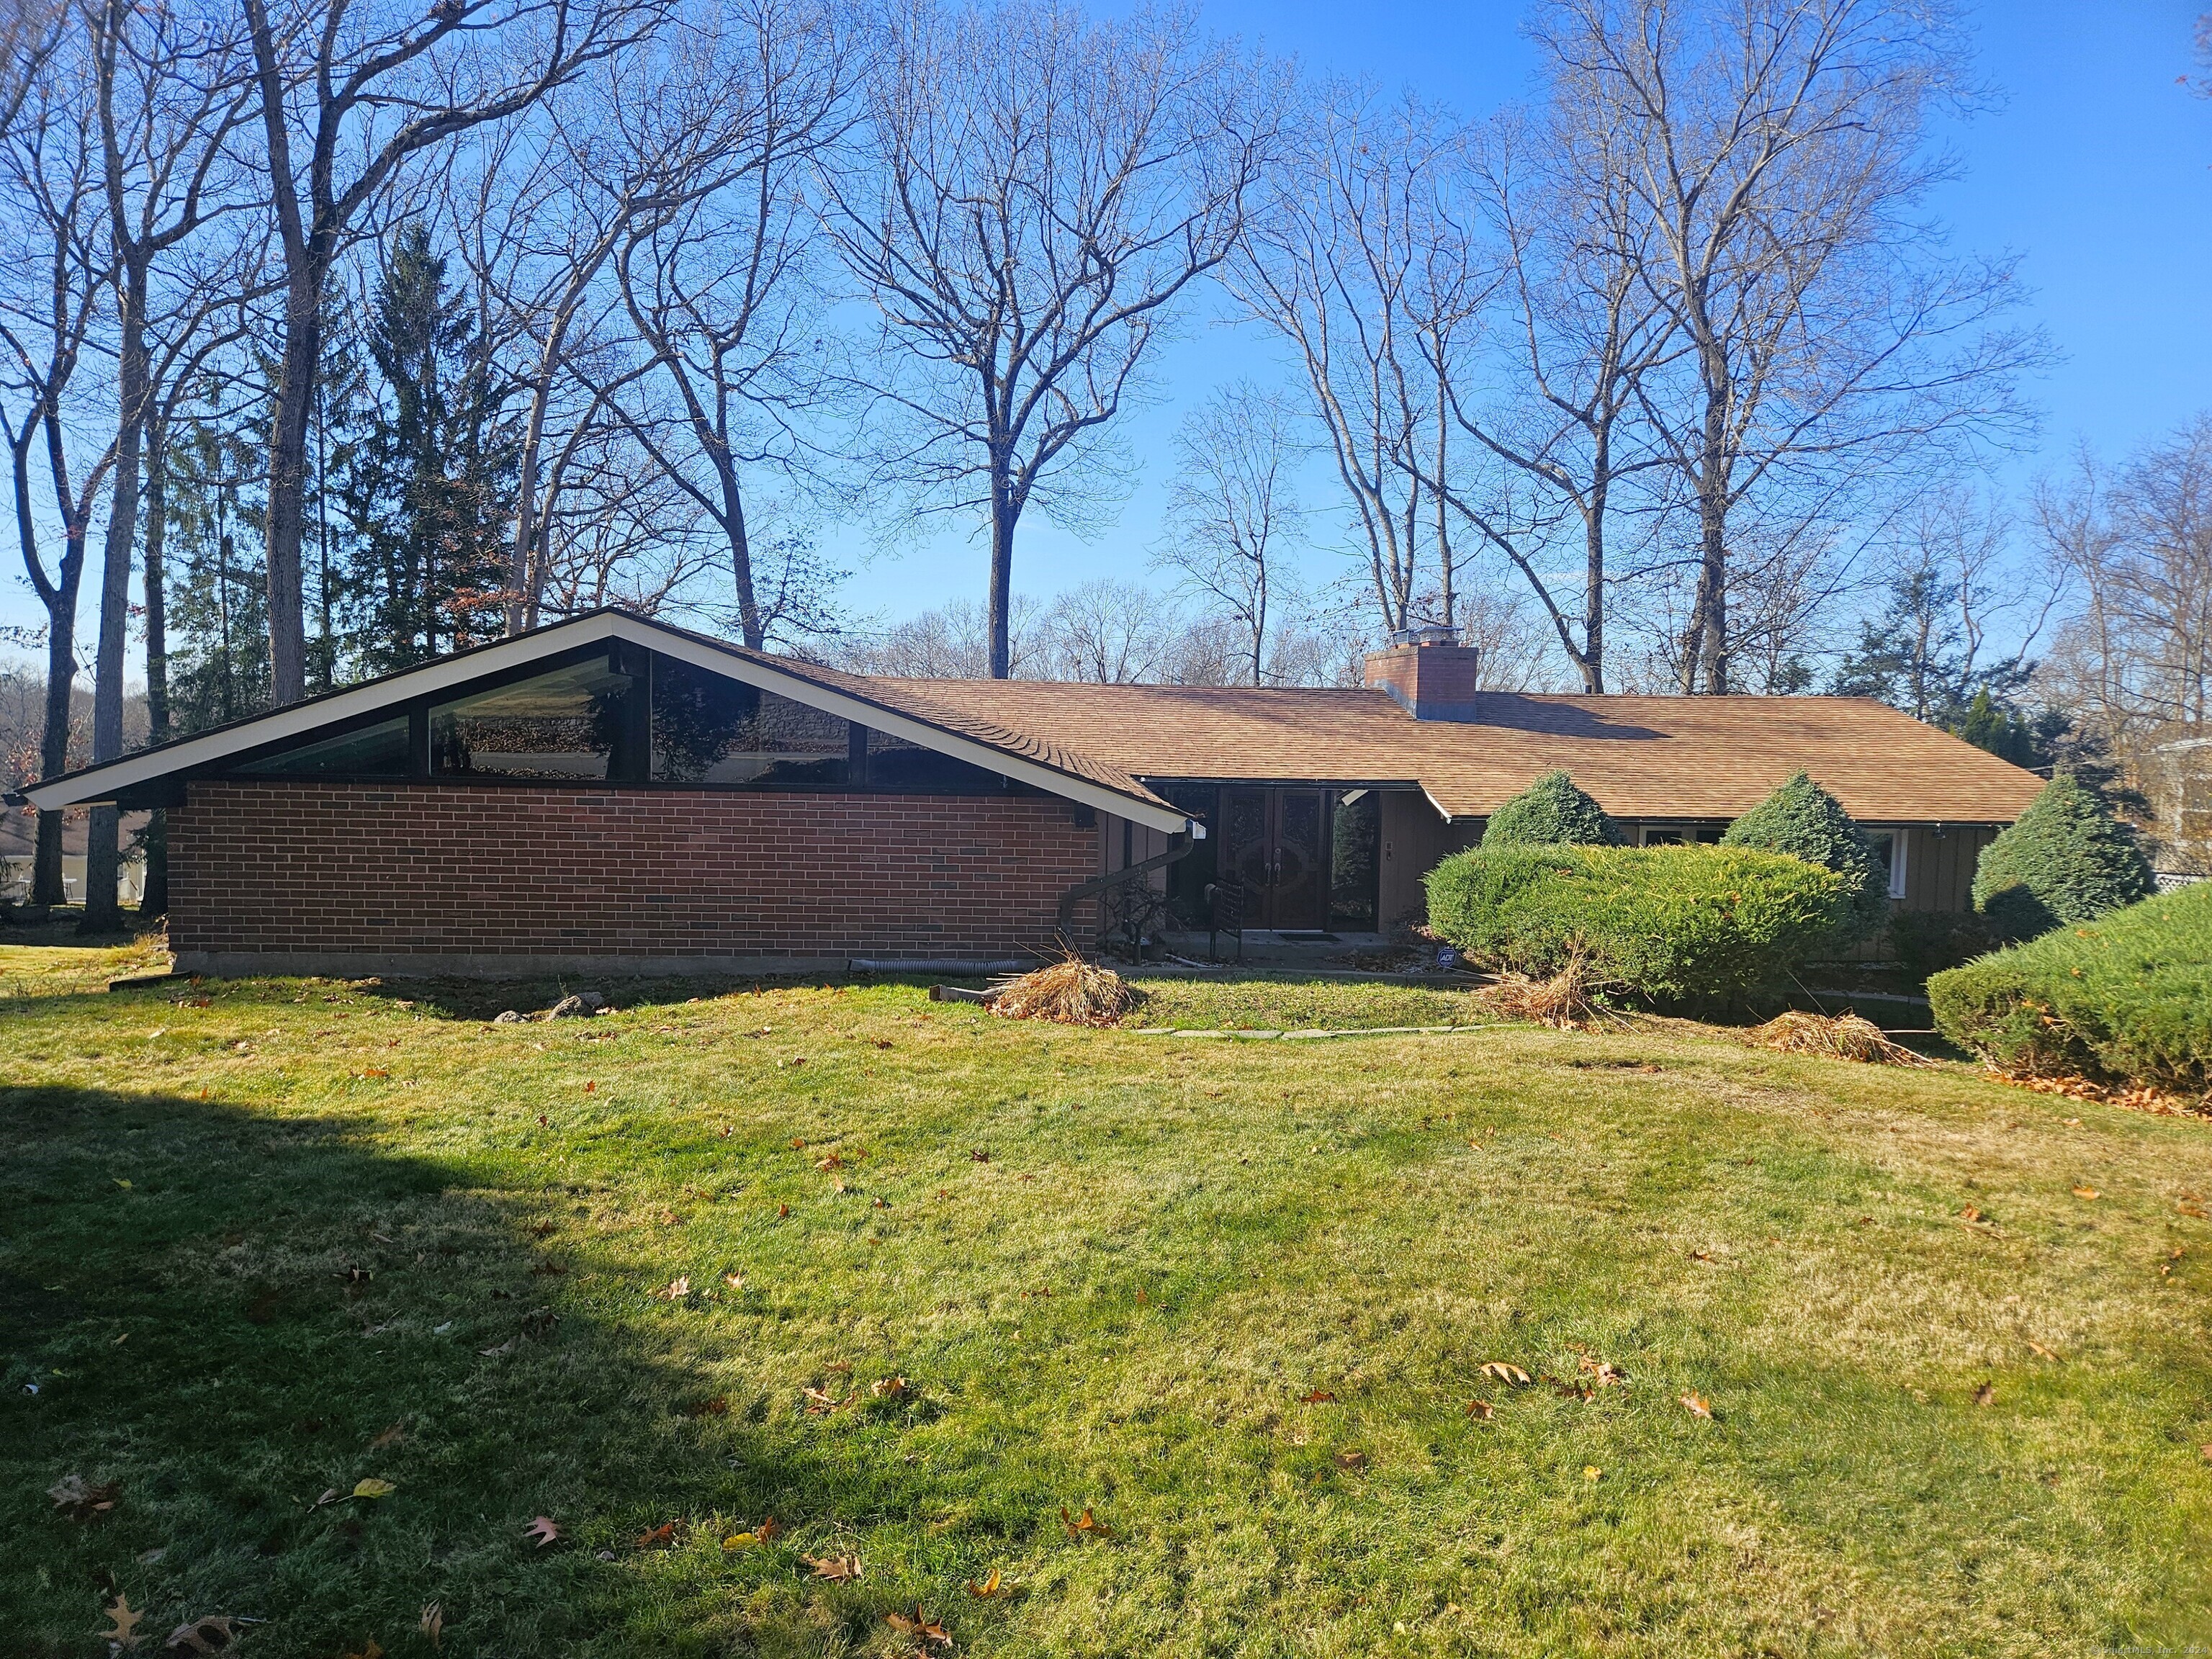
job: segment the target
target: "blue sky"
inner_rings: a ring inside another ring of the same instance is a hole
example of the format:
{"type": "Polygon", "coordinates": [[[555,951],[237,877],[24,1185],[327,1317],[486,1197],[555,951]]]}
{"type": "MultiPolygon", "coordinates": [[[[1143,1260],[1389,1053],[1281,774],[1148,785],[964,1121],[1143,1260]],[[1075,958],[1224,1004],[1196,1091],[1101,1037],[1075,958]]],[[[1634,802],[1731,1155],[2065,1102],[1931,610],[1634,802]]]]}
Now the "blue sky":
{"type": "MultiPolygon", "coordinates": [[[[1999,486],[2018,491],[2041,469],[2060,465],[2078,442],[2114,457],[2212,405],[2212,103],[2176,82],[2191,70],[2194,17],[2206,0],[2107,0],[2104,4],[2015,0],[1968,13],[1978,74],[1996,94],[1994,106],[1944,131],[1965,167],[1936,204],[1960,248],[2019,252],[2028,318],[2044,328],[2060,357],[2031,390],[2045,416],[2035,447],[1999,467],[1999,486]]],[[[1212,29],[1294,55],[1312,69],[1370,75],[1388,89],[1408,84],[1473,116],[1528,94],[1535,58],[1519,33],[1522,5],[1214,0],[1204,14],[1212,29]]],[[[1273,349],[1258,333],[1195,319],[1158,360],[1160,400],[1127,418],[1122,436],[1141,471],[1116,519],[1086,541],[1034,514],[1024,523],[1017,550],[1016,586],[1043,597],[1099,576],[1143,579],[1158,530],[1170,435],[1181,415],[1215,386],[1242,377],[1267,380],[1281,372],[1273,349]]],[[[884,556],[858,531],[824,527],[824,542],[861,571],[847,594],[857,611],[890,619],[982,592],[986,554],[981,542],[950,526],[928,543],[884,556]]],[[[42,618],[10,550],[0,592],[0,623],[34,624],[42,618]]],[[[1307,556],[1310,575],[1325,579],[1342,570],[1342,558],[1321,547],[1307,556]]],[[[89,635],[94,603],[89,581],[79,632],[89,635]]]]}
{"type": "MultiPolygon", "coordinates": [[[[2020,253],[2027,319],[2045,329],[2060,359],[2029,389],[2045,419],[2034,447],[1998,467],[1999,487],[2018,491],[2041,469],[2060,465],[2081,441],[2113,457],[2212,406],[2212,105],[2176,81],[2192,71],[2193,22],[2203,2],[2016,0],[1967,12],[1977,75],[1994,93],[1993,105],[1942,130],[1965,171],[1935,202],[1960,249],[2020,253]]],[[[1214,2],[1204,13],[1215,31],[1259,40],[1316,69],[1373,76],[1387,88],[1404,84],[1478,116],[1528,94],[1535,58],[1520,33],[1522,5],[1214,2]]],[[[1160,358],[1164,398],[1131,419],[1124,436],[1145,470],[1112,529],[1084,542],[1042,520],[1024,520],[1017,554],[1016,586],[1043,596],[1100,575],[1144,578],[1165,482],[1166,440],[1181,413],[1221,382],[1278,373],[1272,350],[1255,334],[1197,323],[1160,358]]],[[[925,547],[872,562],[856,587],[864,608],[897,616],[983,592],[984,545],[948,532],[925,547]]],[[[1319,550],[1308,559],[1314,576],[1334,575],[1342,562],[1319,550]]]]}

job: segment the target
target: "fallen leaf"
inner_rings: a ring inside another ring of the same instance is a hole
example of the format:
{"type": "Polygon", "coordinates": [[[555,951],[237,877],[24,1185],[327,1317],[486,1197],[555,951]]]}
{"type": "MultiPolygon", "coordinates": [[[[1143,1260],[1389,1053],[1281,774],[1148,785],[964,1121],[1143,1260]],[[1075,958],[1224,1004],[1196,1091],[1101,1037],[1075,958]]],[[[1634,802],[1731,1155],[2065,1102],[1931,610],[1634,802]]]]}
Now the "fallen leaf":
{"type": "Polygon", "coordinates": [[[823,1415],[832,1413],[848,1403],[848,1400],[834,1398],[823,1389],[808,1386],[803,1392],[807,1403],[806,1408],[810,1414],[823,1415]]]}
{"type": "Polygon", "coordinates": [[[667,1547],[673,1543],[677,1529],[677,1522],[672,1521],[649,1529],[640,1535],[635,1543],[635,1547],[643,1550],[667,1547]]]}
{"type": "Polygon", "coordinates": [[[180,1624],[169,1635],[163,1644],[167,1650],[202,1654],[221,1653],[228,1648],[235,1635],[239,1620],[230,1615],[208,1615],[180,1624]]]}
{"type": "Polygon", "coordinates": [[[2057,1352],[2030,1339],[2027,1343],[2033,1352],[2044,1358],[2054,1361],[2059,1360],[2062,1357],[2057,1352]]]}
{"type": "Polygon", "coordinates": [[[1467,1408],[1468,1414],[1480,1420],[1491,1420],[1494,1416],[1494,1408],[1489,1401],[1477,1398],[1471,1401],[1467,1408]]]}
{"type": "Polygon", "coordinates": [[[362,1076],[365,1079],[387,1079],[390,1074],[387,1069],[373,1068],[362,1072],[362,1076]]]}
{"type": "Polygon", "coordinates": [[[1970,1205],[1964,1207],[1960,1212],[1960,1218],[1968,1222],[1978,1222],[1984,1218],[1982,1212],[1973,1206],[1970,1205]]]}
{"type": "Polygon", "coordinates": [[[519,1335],[505,1343],[480,1350],[480,1355],[486,1357],[501,1357],[511,1354],[518,1348],[520,1340],[519,1335]]]}
{"type": "Polygon", "coordinates": [[[987,1164],[991,1161],[991,1153],[986,1149],[973,1149],[970,1153],[971,1161],[987,1164]]]}
{"type": "Polygon", "coordinates": [[[756,1531],[746,1531],[724,1537],[720,1543],[724,1552],[732,1552],[757,1546],[763,1541],[756,1531]]]}
{"type": "Polygon", "coordinates": [[[125,1594],[118,1592],[114,1602],[102,1611],[112,1622],[112,1628],[94,1633],[117,1647],[126,1650],[135,1648],[139,1639],[136,1634],[136,1627],[143,1620],[143,1613],[131,1607],[125,1594]]]}
{"type": "Polygon", "coordinates": [[[1486,1362],[1480,1367],[1480,1373],[1516,1385],[1528,1385],[1532,1380],[1528,1373],[1516,1365],[1504,1362],[1486,1362]]]}
{"type": "Polygon", "coordinates": [[[342,1659],[383,1659],[384,1651],[379,1643],[371,1638],[358,1652],[349,1651],[342,1656],[342,1659]]]}
{"type": "Polygon", "coordinates": [[[723,1275],[723,1281],[731,1290],[741,1291],[744,1287],[744,1279],[743,1274],[737,1273],[727,1273],[723,1275]]]}
{"type": "Polygon", "coordinates": [[[777,1212],[780,1218],[787,1217],[790,1213],[788,1203],[779,1203],[777,1212]]]}
{"type": "Polygon", "coordinates": [[[835,1582],[844,1582],[857,1579],[864,1575],[861,1562],[857,1554],[817,1558],[801,1554],[800,1560],[811,1569],[815,1578],[835,1582]]]}
{"type": "Polygon", "coordinates": [[[2209,1211],[2202,1205],[2185,1201],[2177,1201],[2177,1209],[2179,1213],[2198,1218],[2212,1218],[2212,1211],[2209,1211]]]}
{"type": "Polygon", "coordinates": [[[556,1542],[563,1535],[558,1524],[550,1516],[540,1515],[525,1528],[523,1535],[532,1540],[536,1547],[542,1549],[556,1542]]]}
{"type": "Polygon", "coordinates": [[[1108,1538],[1113,1535],[1112,1529],[1096,1519],[1091,1508],[1087,1506],[1079,1518],[1072,1516],[1064,1505],[1061,1512],[1064,1524],[1070,1536],[1091,1535],[1108,1538]]]}
{"type": "Polygon", "coordinates": [[[311,1507],[318,1509],[342,1500],[346,1495],[340,1488],[326,1488],[311,1507]]]}
{"type": "Polygon", "coordinates": [[[1977,1406],[1986,1407],[1995,1403],[1996,1391],[1992,1382],[1984,1381],[1976,1389],[1974,1401],[1977,1406]]]}
{"type": "Polygon", "coordinates": [[[901,1632],[917,1638],[926,1644],[936,1644],[949,1650],[953,1646],[952,1640],[941,1624],[926,1616],[918,1603],[910,1614],[894,1612],[885,1615],[886,1621],[901,1632]]]}
{"type": "Polygon", "coordinates": [[[80,1522],[113,1509],[120,1496],[120,1481],[88,1483],[81,1474],[72,1474],[65,1476],[47,1490],[56,1506],[68,1512],[80,1522]]]}
{"type": "Polygon", "coordinates": [[[2076,1197],[2089,1200],[2094,1200],[2099,1198],[2100,1194],[2097,1189],[2086,1186],[2076,1186],[2071,1190],[2076,1197]]]}
{"type": "Polygon", "coordinates": [[[679,1276],[669,1283],[659,1294],[661,1297],[673,1301],[682,1300],[690,1294],[690,1287],[688,1276],[679,1276]]]}
{"type": "Polygon", "coordinates": [[[374,1437],[369,1443],[368,1449],[380,1449],[399,1443],[407,1437],[403,1424],[396,1423],[374,1437]]]}
{"type": "Polygon", "coordinates": [[[773,1516],[766,1516],[755,1530],[761,1541],[765,1543],[781,1534],[787,1530],[773,1516]]]}
{"type": "Polygon", "coordinates": [[[1366,1468],[1367,1457],[1364,1451],[1354,1449],[1339,1453],[1334,1460],[1338,1467],[1346,1471],[1357,1471],[1366,1468]]]}
{"type": "Polygon", "coordinates": [[[905,1395],[908,1390],[908,1380],[902,1375],[878,1379],[870,1385],[871,1394],[876,1397],[895,1399],[905,1395]]]}
{"type": "Polygon", "coordinates": [[[1337,1402],[1338,1397],[1333,1391],[1316,1389],[1299,1397],[1299,1403],[1310,1404],[1337,1402]]]}
{"type": "Polygon", "coordinates": [[[1003,1583],[1000,1571],[994,1568],[981,1585],[971,1580],[968,1581],[966,1587],[969,1595],[977,1599],[989,1599],[1010,1595],[1012,1587],[1003,1583]]]}
{"type": "Polygon", "coordinates": [[[444,1618],[441,1604],[433,1601],[423,1607],[420,1615],[419,1626],[422,1632],[430,1642],[434,1650],[441,1650],[444,1618]]]}
{"type": "Polygon", "coordinates": [[[1709,1403],[1704,1397],[1693,1392],[1686,1392],[1680,1395],[1680,1402],[1696,1417],[1710,1420],[1713,1414],[1709,1403]]]}
{"type": "Polygon", "coordinates": [[[727,1415],[728,1403],[726,1396],[718,1395],[696,1403],[687,1408],[686,1414],[694,1418],[727,1415]]]}
{"type": "Polygon", "coordinates": [[[1601,1479],[1603,1471],[1596,1466],[1586,1465],[1583,1471],[1584,1480],[1594,1482],[1601,1479]]]}
{"type": "Polygon", "coordinates": [[[1584,1355],[1578,1361],[1578,1370],[1590,1377],[1596,1388],[1624,1385],[1626,1380],[1626,1375],[1609,1362],[1595,1360],[1584,1355]]]}
{"type": "Polygon", "coordinates": [[[389,1495],[398,1489],[395,1484],[381,1478],[369,1477],[357,1482],[350,1494],[355,1498],[367,1499],[378,1499],[389,1495]]]}

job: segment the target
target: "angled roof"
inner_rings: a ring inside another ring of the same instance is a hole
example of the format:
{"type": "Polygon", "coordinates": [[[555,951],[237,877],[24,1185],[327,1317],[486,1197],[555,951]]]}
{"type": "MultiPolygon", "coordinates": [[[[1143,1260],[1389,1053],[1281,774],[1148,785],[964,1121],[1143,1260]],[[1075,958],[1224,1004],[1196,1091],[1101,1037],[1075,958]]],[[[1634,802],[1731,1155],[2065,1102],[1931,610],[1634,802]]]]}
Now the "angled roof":
{"type": "Polygon", "coordinates": [[[1485,817],[1544,773],[1561,768],[1617,817],[1725,819],[1739,815],[1802,768],[1863,823],[2010,823],[2044,786],[2040,778],[1875,700],[1836,697],[1561,696],[1480,693],[1469,720],[1416,720],[1381,690],[1115,686],[1026,682],[877,680],[872,684],[918,693],[981,720],[1015,721],[1043,741],[1081,749],[1103,763],[1156,784],[1176,779],[1418,785],[1449,817],[1485,817]]]}
{"type": "Polygon", "coordinates": [[[939,702],[926,684],[916,690],[746,648],[610,608],[568,620],[40,782],[23,793],[40,810],[112,799],[117,791],[361,716],[581,646],[616,639],[647,647],[1020,780],[1040,788],[1161,830],[1180,832],[1190,821],[1127,772],[1051,738],[1005,726],[991,714],[939,702]]]}

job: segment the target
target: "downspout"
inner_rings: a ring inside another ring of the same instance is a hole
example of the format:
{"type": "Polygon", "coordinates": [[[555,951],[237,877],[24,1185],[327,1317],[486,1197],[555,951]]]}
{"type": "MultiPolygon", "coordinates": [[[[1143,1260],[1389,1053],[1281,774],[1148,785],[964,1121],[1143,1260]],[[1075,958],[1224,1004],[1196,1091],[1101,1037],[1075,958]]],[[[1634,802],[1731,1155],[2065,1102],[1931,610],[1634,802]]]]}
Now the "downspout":
{"type": "Polygon", "coordinates": [[[1191,854],[1197,838],[1189,830],[1171,835],[1167,852],[1088,880],[1066,890],[1059,902],[1054,935],[1066,949],[1075,951],[1073,937],[1075,909],[1081,904],[1127,884],[1145,878],[1154,870],[1162,869],[1191,854]]]}

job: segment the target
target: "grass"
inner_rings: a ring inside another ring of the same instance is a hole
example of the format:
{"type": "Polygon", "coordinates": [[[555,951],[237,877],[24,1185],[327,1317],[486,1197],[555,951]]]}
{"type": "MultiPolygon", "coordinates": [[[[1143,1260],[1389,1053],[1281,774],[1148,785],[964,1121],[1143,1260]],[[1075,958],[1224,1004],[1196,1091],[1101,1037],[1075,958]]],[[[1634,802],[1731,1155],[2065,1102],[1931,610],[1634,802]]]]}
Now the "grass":
{"type": "MultiPolygon", "coordinates": [[[[244,1656],[428,1655],[421,1613],[438,1602],[446,1655],[884,1655],[910,1650],[885,1614],[919,1605],[974,1655],[2077,1655],[2212,1635],[2203,1539],[2212,1522],[2212,1382],[2203,1364],[2212,1142],[2204,1127],[1999,1088],[1954,1066],[1909,1073],[1772,1054],[1678,1032],[1587,1035],[1514,1027],[1311,1043],[1206,1043],[1007,1022],[904,986],[608,988],[622,1012],[587,1021],[489,1025],[500,1008],[544,1006],[548,990],[261,981],[77,995],[18,994],[58,976],[39,951],[0,950],[0,1623],[11,1653],[88,1656],[118,1589],[159,1637],[187,1617],[241,1615],[244,1656]],[[78,1521],[44,1495],[67,1474],[121,1486],[112,1510],[78,1521]],[[850,1554],[865,1577],[823,1582],[802,1560],[850,1554]],[[1625,1371],[1626,1384],[1572,1394],[1586,1361],[1625,1371]],[[563,1535],[541,1550],[523,1532],[543,1514],[563,1535]],[[782,1535],[724,1547],[773,1514],[782,1535]],[[318,1504],[374,1477],[392,1492],[318,1504]],[[1072,1535],[1062,1509],[1112,1530],[1072,1535]],[[994,1571],[1012,1596],[969,1595],[994,1571]]],[[[1343,1024],[1346,988],[1178,988],[1193,1023],[1343,1024]]]]}

